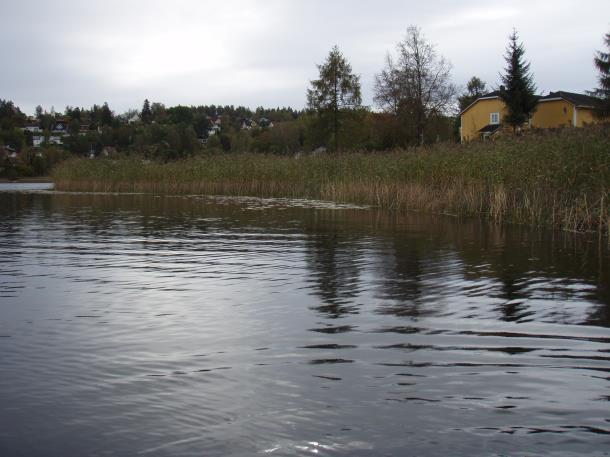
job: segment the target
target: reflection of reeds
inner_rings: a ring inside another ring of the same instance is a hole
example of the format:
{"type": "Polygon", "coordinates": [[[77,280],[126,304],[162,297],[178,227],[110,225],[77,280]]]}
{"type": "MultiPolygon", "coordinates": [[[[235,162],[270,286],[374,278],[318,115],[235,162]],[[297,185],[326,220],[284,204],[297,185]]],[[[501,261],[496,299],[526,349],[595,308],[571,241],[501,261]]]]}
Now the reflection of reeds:
{"type": "Polygon", "coordinates": [[[607,125],[582,129],[570,129],[519,138],[507,138],[491,143],[475,143],[464,146],[443,144],[419,151],[397,151],[386,153],[356,153],[337,155],[306,156],[298,158],[249,154],[210,155],[166,164],[146,162],[133,157],[119,160],[72,160],[64,163],[55,170],[54,179],[58,190],[109,192],[136,192],[170,194],[202,194],[283,197],[306,197],[375,205],[394,210],[411,210],[462,215],[481,215],[497,221],[510,221],[535,225],[550,225],[576,231],[609,228],[608,195],[610,180],[610,129],[607,125]]]}

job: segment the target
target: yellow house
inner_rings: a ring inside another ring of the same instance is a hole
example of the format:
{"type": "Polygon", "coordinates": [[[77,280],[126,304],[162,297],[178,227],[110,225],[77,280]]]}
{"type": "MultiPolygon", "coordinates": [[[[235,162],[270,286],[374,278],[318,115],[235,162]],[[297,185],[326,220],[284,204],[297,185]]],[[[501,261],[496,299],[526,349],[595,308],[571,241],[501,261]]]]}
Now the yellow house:
{"type": "Polygon", "coordinates": [[[592,124],[602,121],[594,116],[594,112],[596,100],[592,97],[580,94],[559,91],[549,93],[549,95],[540,98],[535,112],[531,120],[532,127],[537,128],[555,128],[567,126],[581,127],[587,124],[592,124]]]}
{"type": "MultiPolygon", "coordinates": [[[[577,127],[609,120],[596,118],[594,114],[596,99],[587,95],[558,91],[539,98],[536,110],[528,123],[528,127],[535,128],[556,128],[572,126],[577,127]]],[[[461,142],[466,142],[476,139],[489,137],[501,131],[504,118],[507,110],[506,106],[500,97],[499,91],[495,91],[478,99],[460,113],[461,126],[460,131],[461,142]]]]}
{"type": "Polygon", "coordinates": [[[460,113],[461,122],[460,127],[460,135],[462,143],[478,138],[490,136],[497,132],[501,128],[502,120],[506,114],[506,105],[500,97],[500,91],[494,91],[479,98],[460,113]]]}

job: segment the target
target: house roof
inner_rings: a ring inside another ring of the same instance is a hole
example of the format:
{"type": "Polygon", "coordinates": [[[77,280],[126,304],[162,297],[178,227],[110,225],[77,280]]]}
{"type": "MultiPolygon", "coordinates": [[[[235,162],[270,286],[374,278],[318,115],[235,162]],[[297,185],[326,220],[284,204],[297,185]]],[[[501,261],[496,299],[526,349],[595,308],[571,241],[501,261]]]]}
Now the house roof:
{"type": "Polygon", "coordinates": [[[489,124],[478,131],[478,133],[493,133],[500,129],[502,125],[498,124],[489,124]]]}
{"type": "Polygon", "coordinates": [[[478,98],[459,113],[461,115],[481,100],[491,99],[495,99],[500,97],[500,90],[496,90],[485,94],[478,98]]]}
{"type": "Polygon", "coordinates": [[[479,98],[479,99],[494,98],[498,98],[500,95],[500,90],[496,90],[486,94],[479,98]]]}
{"type": "Polygon", "coordinates": [[[540,98],[540,102],[556,100],[561,99],[565,100],[571,103],[577,107],[582,107],[593,108],[597,105],[598,101],[595,97],[590,96],[583,94],[574,93],[562,91],[558,91],[556,92],[551,92],[546,96],[540,98]]]}
{"type": "MultiPolygon", "coordinates": [[[[563,91],[558,91],[554,92],[551,92],[547,95],[538,98],[538,102],[552,101],[557,100],[565,100],[577,107],[588,108],[594,108],[598,103],[598,99],[589,95],[574,93],[563,91]]],[[[462,111],[460,112],[460,116],[474,105],[481,100],[500,98],[500,91],[496,90],[482,96],[477,99],[462,111]]]]}

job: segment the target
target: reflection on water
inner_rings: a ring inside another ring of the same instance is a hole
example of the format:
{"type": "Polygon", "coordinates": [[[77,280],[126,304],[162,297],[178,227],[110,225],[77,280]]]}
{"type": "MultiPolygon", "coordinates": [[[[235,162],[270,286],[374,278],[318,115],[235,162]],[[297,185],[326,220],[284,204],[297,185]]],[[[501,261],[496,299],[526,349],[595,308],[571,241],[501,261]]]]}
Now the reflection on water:
{"type": "Polygon", "coordinates": [[[0,455],[61,456],[103,455],[208,456],[243,455],[603,455],[610,447],[610,303],[607,248],[594,237],[503,227],[439,217],[403,216],[362,208],[303,201],[3,192],[0,201],[0,455]]]}

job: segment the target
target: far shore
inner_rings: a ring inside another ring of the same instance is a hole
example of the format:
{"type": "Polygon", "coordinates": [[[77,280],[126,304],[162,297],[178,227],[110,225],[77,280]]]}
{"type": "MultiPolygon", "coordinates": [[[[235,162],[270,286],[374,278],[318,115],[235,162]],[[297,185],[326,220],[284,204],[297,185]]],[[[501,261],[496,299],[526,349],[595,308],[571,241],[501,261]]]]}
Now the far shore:
{"type": "Polygon", "coordinates": [[[0,183],[31,183],[29,184],[36,183],[53,183],[53,179],[48,176],[44,176],[40,177],[22,177],[12,180],[5,178],[0,178],[0,183]]]}

